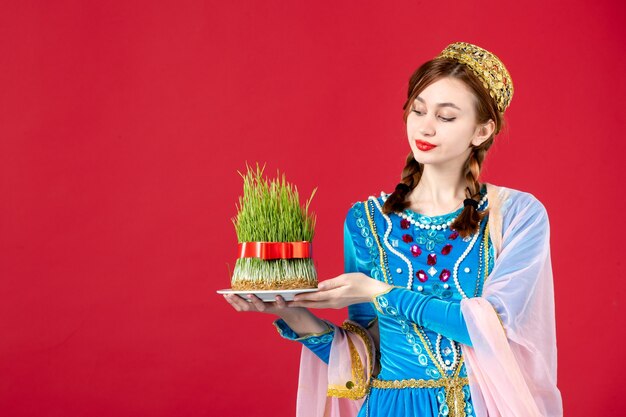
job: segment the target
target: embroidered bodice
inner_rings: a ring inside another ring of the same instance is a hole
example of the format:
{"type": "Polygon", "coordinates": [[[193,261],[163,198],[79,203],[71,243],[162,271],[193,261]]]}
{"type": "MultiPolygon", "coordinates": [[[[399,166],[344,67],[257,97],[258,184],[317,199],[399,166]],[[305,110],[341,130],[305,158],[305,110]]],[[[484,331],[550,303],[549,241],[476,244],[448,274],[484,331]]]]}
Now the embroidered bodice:
{"type": "MultiPolygon", "coordinates": [[[[380,379],[437,379],[442,377],[442,372],[449,375],[453,373],[460,361],[462,354],[459,342],[472,345],[463,326],[459,302],[464,297],[475,297],[481,294],[485,271],[485,254],[488,262],[488,271],[493,267],[493,249],[489,239],[485,242],[485,229],[487,217],[483,219],[478,233],[463,239],[449,225],[461,212],[463,208],[440,216],[427,216],[408,209],[401,213],[382,214],[382,206],[389,194],[382,193],[378,198],[370,197],[367,201],[355,203],[349,211],[345,226],[354,246],[355,265],[348,265],[369,276],[395,286],[406,288],[435,300],[454,301],[458,303],[427,303],[424,307],[426,316],[442,314],[455,315],[449,323],[455,329],[448,329],[448,338],[425,326],[419,326],[398,311],[397,303],[402,294],[395,295],[396,290],[377,296],[374,305],[379,323],[381,363],[380,379]]],[[[351,306],[352,316],[363,322],[366,317],[373,319],[371,305],[351,306]]],[[[480,210],[487,209],[488,205],[486,198],[481,201],[480,210]]],[[[465,369],[462,363],[457,375],[465,376],[465,369]]],[[[486,188],[482,188],[482,196],[486,195],[486,188]]]]}

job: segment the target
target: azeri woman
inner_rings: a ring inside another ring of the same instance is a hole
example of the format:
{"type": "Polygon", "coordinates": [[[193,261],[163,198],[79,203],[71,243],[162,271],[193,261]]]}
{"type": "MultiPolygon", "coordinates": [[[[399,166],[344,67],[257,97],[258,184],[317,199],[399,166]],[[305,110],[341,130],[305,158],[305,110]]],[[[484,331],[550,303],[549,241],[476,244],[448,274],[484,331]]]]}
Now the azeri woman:
{"type": "Polygon", "coordinates": [[[451,416],[506,417],[562,416],[562,398],[556,384],[556,347],[554,301],[547,209],[531,193],[478,181],[482,163],[503,123],[503,115],[513,96],[512,79],[501,61],[494,54],[470,43],[456,42],[446,47],[438,56],[420,66],[410,77],[407,100],[403,107],[410,151],[398,185],[392,191],[354,203],[345,216],[344,231],[345,274],[319,283],[319,292],[298,294],[294,301],[266,303],[252,295],[249,302],[237,296],[226,297],[237,311],[262,311],[280,316],[274,323],[281,337],[302,342],[297,408],[297,416],[451,416]],[[340,326],[312,315],[309,308],[347,308],[349,318],[340,326]]]}

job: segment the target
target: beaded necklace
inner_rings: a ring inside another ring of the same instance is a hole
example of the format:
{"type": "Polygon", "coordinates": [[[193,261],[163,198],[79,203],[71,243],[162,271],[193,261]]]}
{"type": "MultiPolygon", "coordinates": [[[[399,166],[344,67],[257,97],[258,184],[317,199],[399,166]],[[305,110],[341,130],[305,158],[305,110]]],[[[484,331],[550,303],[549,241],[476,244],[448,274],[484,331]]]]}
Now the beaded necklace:
{"type": "MultiPolygon", "coordinates": [[[[450,225],[455,221],[456,217],[449,220],[441,224],[424,223],[420,221],[413,218],[413,214],[414,212],[409,209],[405,209],[404,212],[396,213],[400,216],[421,229],[429,229],[444,230],[450,227],[450,225]]],[[[482,198],[478,204],[478,210],[487,200],[487,193],[482,198]]],[[[383,199],[383,203],[387,198],[388,196],[381,192],[381,196],[383,199]]],[[[427,220],[430,221],[429,216],[424,216],[423,220],[429,219],[427,220]]],[[[444,217],[442,216],[433,216],[436,217],[444,217]]]]}

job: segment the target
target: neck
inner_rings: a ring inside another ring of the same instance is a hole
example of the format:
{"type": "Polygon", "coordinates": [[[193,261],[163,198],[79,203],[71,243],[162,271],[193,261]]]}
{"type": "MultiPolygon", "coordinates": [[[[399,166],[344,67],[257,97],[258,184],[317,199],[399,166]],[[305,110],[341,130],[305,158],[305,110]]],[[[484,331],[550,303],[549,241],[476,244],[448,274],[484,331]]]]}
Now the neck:
{"type": "Polygon", "coordinates": [[[451,212],[462,206],[463,201],[466,197],[465,190],[467,186],[466,179],[460,175],[460,167],[445,167],[426,164],[425,163],[420,181],[407,197],[414,209],[423,214],[430,215],[434,215],[451,212]]]}

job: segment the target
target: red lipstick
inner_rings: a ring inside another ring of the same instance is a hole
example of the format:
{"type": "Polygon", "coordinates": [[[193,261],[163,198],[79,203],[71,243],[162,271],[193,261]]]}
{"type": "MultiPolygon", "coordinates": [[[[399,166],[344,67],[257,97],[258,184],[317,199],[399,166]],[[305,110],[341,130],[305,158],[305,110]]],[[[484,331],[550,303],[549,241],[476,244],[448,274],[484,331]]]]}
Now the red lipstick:
{"type": "Polygon", "coordinates": [[[432,149],[436,147],[436,145],[434,145],[428,142],[417,140],[415,140],[416,145],[419,150],[423,151],[427,151],[432,149]]]}

